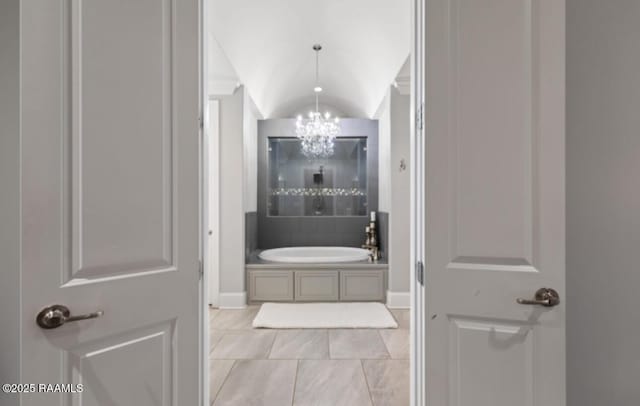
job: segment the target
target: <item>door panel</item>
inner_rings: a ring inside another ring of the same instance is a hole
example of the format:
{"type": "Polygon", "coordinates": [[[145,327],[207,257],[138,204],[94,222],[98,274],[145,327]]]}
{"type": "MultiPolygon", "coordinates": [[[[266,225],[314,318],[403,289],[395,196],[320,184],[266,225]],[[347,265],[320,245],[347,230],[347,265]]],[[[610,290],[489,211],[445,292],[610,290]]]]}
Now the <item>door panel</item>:
{"type": "Polygon", "coordinates": [[[448,35],[451,42],[451,87],[450,92],[451,112],[450,147],[453,154],[449,176],[455,207],[452,213],[454,232],[452,252],[454,263],[458,258],[477,257],[471,262],[494,263],[494,258],[511,259],[516,262],[530,262],[532,247],[531,213],[532,185],[531,169],[535,130],[532,125],[532,54],[533,42],[531,0],[504,1],[500,0],[451,0],[448,35]]]}
{"type": "Polygon", "coordinates": [[[74,400],[75,395],[70,395],[69,404],[94,405],[123,405],[127,404],[144,405],[170,405],[174,388],[172,343],[175,331],[175,322],[166,322],[159,325],[109,337],[93,342],[84,343],[70,349],[66,356],[72,373],[70,383],[84,384],[85,390],[74,400]],[[134,359],[144,361],[132,363],[134,359]],[[119,371],[116,375],[113,370],[119,371]]]}
{"type": "Polygon", "coordinates": [[[22,383],[84,383],[84,391],[79,394],[31,394],[23,396],[24,405],[197,405],[199,400],[199,238],[199,152],[199,33],[198,0],[117,0],[113,1],[87,0],[25,0],[22,5],[22,263],[22,383]],[[35,325],[35,316],[44,305],[63,304],[75,315],[103,310],[103,317],[70,323],[49,331],[35,325]]]}
{"type": "Polygon", "coordinates": [[[173,64],[175,28],[174,13],[171,0],[146,0],[105,2],[98,0],[70,2],[70,18],[62,29],[70,44],[62,58],[70,62],[69,76],[71,92],[66,115],[71,133],[69,143],[72,162],[71,191],[68,201],[73,231],[72,248],[72,283],[80,279],[92,279],[118,274],[138,273],[151,270],[174,270],[175,214],[172,198],[175,194],[175,130],[172,126],[174,110],[172,95],[173,64]]]}
{"type": "Polygon", "coordinates": [[[468,319],[455,317],[449,317],[449,335],[448,340],[451,344],[449,357],[450,367],[450,405],[469,405],[474,404],[504,406],[520,405],[525,406],[533,406],[532,364],[534,352],[531,329],[528,325],[520,323],[510,323],[497,320],[468,319]]]}
{"type": "Polygon", "coordinates": [[[564,2],[539,0],[428,0],[426,12],[426,180],[427,394],[429,405],[560,405],[564,404],[564,223],[564,2]],[[537,288],[552,287],[560,293],[561,305],[551,308],[516,304],[516,298],[532,298],[537,288]]]}

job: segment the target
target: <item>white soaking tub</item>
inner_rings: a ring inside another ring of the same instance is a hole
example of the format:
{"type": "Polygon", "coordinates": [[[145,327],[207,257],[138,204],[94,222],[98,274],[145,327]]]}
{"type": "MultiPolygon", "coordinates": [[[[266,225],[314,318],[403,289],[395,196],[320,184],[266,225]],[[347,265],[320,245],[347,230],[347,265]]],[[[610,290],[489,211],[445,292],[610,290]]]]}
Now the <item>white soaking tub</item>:
{"type": "Polygon", "coordinates": [[[334,263],[357,262],[369,259],[369,251],[365,249],[349,247],[288,247],[283,248],[270,249],[263,251],[258,255],[260,259],[269,261],[285,263],[334,263]]]}

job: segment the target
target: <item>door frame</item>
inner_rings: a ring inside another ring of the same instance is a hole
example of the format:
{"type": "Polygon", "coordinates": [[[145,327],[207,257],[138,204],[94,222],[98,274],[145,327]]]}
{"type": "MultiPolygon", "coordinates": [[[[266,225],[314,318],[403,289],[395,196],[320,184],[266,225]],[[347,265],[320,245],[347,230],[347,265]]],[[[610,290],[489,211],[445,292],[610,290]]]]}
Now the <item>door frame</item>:
{"type": "MultiPolygon", "coordinates": [[[[201,258],[200,301],[200,371],[201,405],[206,406],[210,405],[209,392],[209,319],[208,314],[211,261],[208,248],[208,227],[210,218],[209,185],[210,163],[209,142],[219,145],[219,139],[213,142],[211,137],[219,137],[219,131],[211,131],[210,103],[213,101],[209,96],[207,73],[208,69],[207,47],[208,43],[208,20],[209,6],[206,0],[199,0],[201,13],[199,33],[200,37],[200,98],[201,102],[200,127],[200,251],[201,258]]],[[[410,264],[424,263],[424,179],[424,145],[423,140],[424,128],[423,124],[424,76],[424,39],[425,13],[424,0],[411,0],[411,56],[410,148],[411,152],[410,167],[411,184],[410,197],[411,226],[410,231],[410,264]]],[[[426,401],[425,390],[425,327],[426,302],[424,298],[425,289],[416,276],[417,266],[412,266],[410,273],[410,402],[411,406],[424,406],[426,401]]],[[[217,213],[213,214],[213,218],[219,218],[221,208],[217,205],[217,213]]],[[[221,175],[218,169],[218,180],[221,175]]]]}
{"type": "Polygon", "coordinates": [[[208,100],[209,105],[205,109],[205,125],[206,136],[203,145],[203,152],[206,157],[206,166],[204,170],[208,177],[205,194],[208,201],[203,208],[208,214],[208,220],[203,220],[204,234],[203,248],[205,252],[203,261],[203,265],[208,281],[204,283],[208,296],[206,303],[213,307],[218,307],[220,303],[220,290],[219,255],[220,251],[219,247],[220,241],[219,228],[220,220],[219,216],[220,210],[219,193],[216,197],[211,195],[211,191],[220,191],[220,170],[219,166],[220,130],[219,122],[220,112],[220,101],[209,95],[208,100]]]}
{"type": "Polygon", "coordinates": [[[425,155],[424,130],[424,77],[425,11],[425,2],[421,0],[412,0],[411,75],[411,121],[410,148],[411,152],[410,167],[411,178],[410,201],[411,228],[410,233],[410,262],[413,266],[410,279],[411,287],[410,298],[411,302],[410,315],[410,386],[411,406],[420,406],[426,404],[426,382],[425,378],[426,340],[425,322],[426,306],[424,280],[426,274],[424,254],[425,250],[424,238],[425,232],[425,181],[424,159],[425,155]],[[417,276],[421,273],[421,281],[417,276]]]}
{"type": "Polygon", "coordinates": [[[207,270],[210,263],[208,245],[209,210],[209,201],[208,197],[209,189],[209,158],[209,118],[208,59],[207,53],[208,47],[208,17],[209,3],[205,0],[198,0],[200,13],[198,30],[199,42],[199,63],[200,67],[199,78],[200,84],[199,88],[200,110],[198,119],[200,124],[199,145],[199,190],[199,212],[200,216],[199,227],[200,276],[199,325],[199,369],[200,405],[205,406],[210,406],[209,391],[210,372],[209,349],[210,344],[209,333],[209,274],[207,270]]]}

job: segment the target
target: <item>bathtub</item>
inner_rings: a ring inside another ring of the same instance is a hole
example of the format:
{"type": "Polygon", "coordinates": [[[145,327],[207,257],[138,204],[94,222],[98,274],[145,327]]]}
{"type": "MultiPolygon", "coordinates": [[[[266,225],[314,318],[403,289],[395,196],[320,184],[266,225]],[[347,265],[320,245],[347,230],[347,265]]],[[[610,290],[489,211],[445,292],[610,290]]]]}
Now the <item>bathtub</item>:
{"type": "Polygon", "coordinates": [[[270,249],[263,251],[258,255],[260,259],[269,261],[287,263],[333,263],[356,262],[367,260],[369,257],[369,251],[365,249],[349,247],[289,247],[283,248],[270,249]]]}

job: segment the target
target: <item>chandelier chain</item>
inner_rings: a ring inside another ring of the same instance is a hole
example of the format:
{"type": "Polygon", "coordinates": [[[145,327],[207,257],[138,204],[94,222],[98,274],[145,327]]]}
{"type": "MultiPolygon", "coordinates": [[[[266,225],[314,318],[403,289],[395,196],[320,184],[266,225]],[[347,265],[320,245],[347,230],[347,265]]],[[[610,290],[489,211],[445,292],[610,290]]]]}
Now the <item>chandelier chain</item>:
{"type": "Polygon", "coordinates": [[[315,112],[310,112],[308,119],[304,119],[299,115],[296,121],[296,136],[301,142],[302,153],[310,159],[321,158],[325,158],[334,155],[334,143],[335,139],[340,133],[339,119],[337,117],[332,119],[330,113],[326,112],[323,116],[319,111],[319,94],[321,90],[319,82],[319,51],[323,48],[319,45],[314,45],[313,49],[316,53],[316,66],[315,85],[314,89],[315,95],[315,112]]]}

